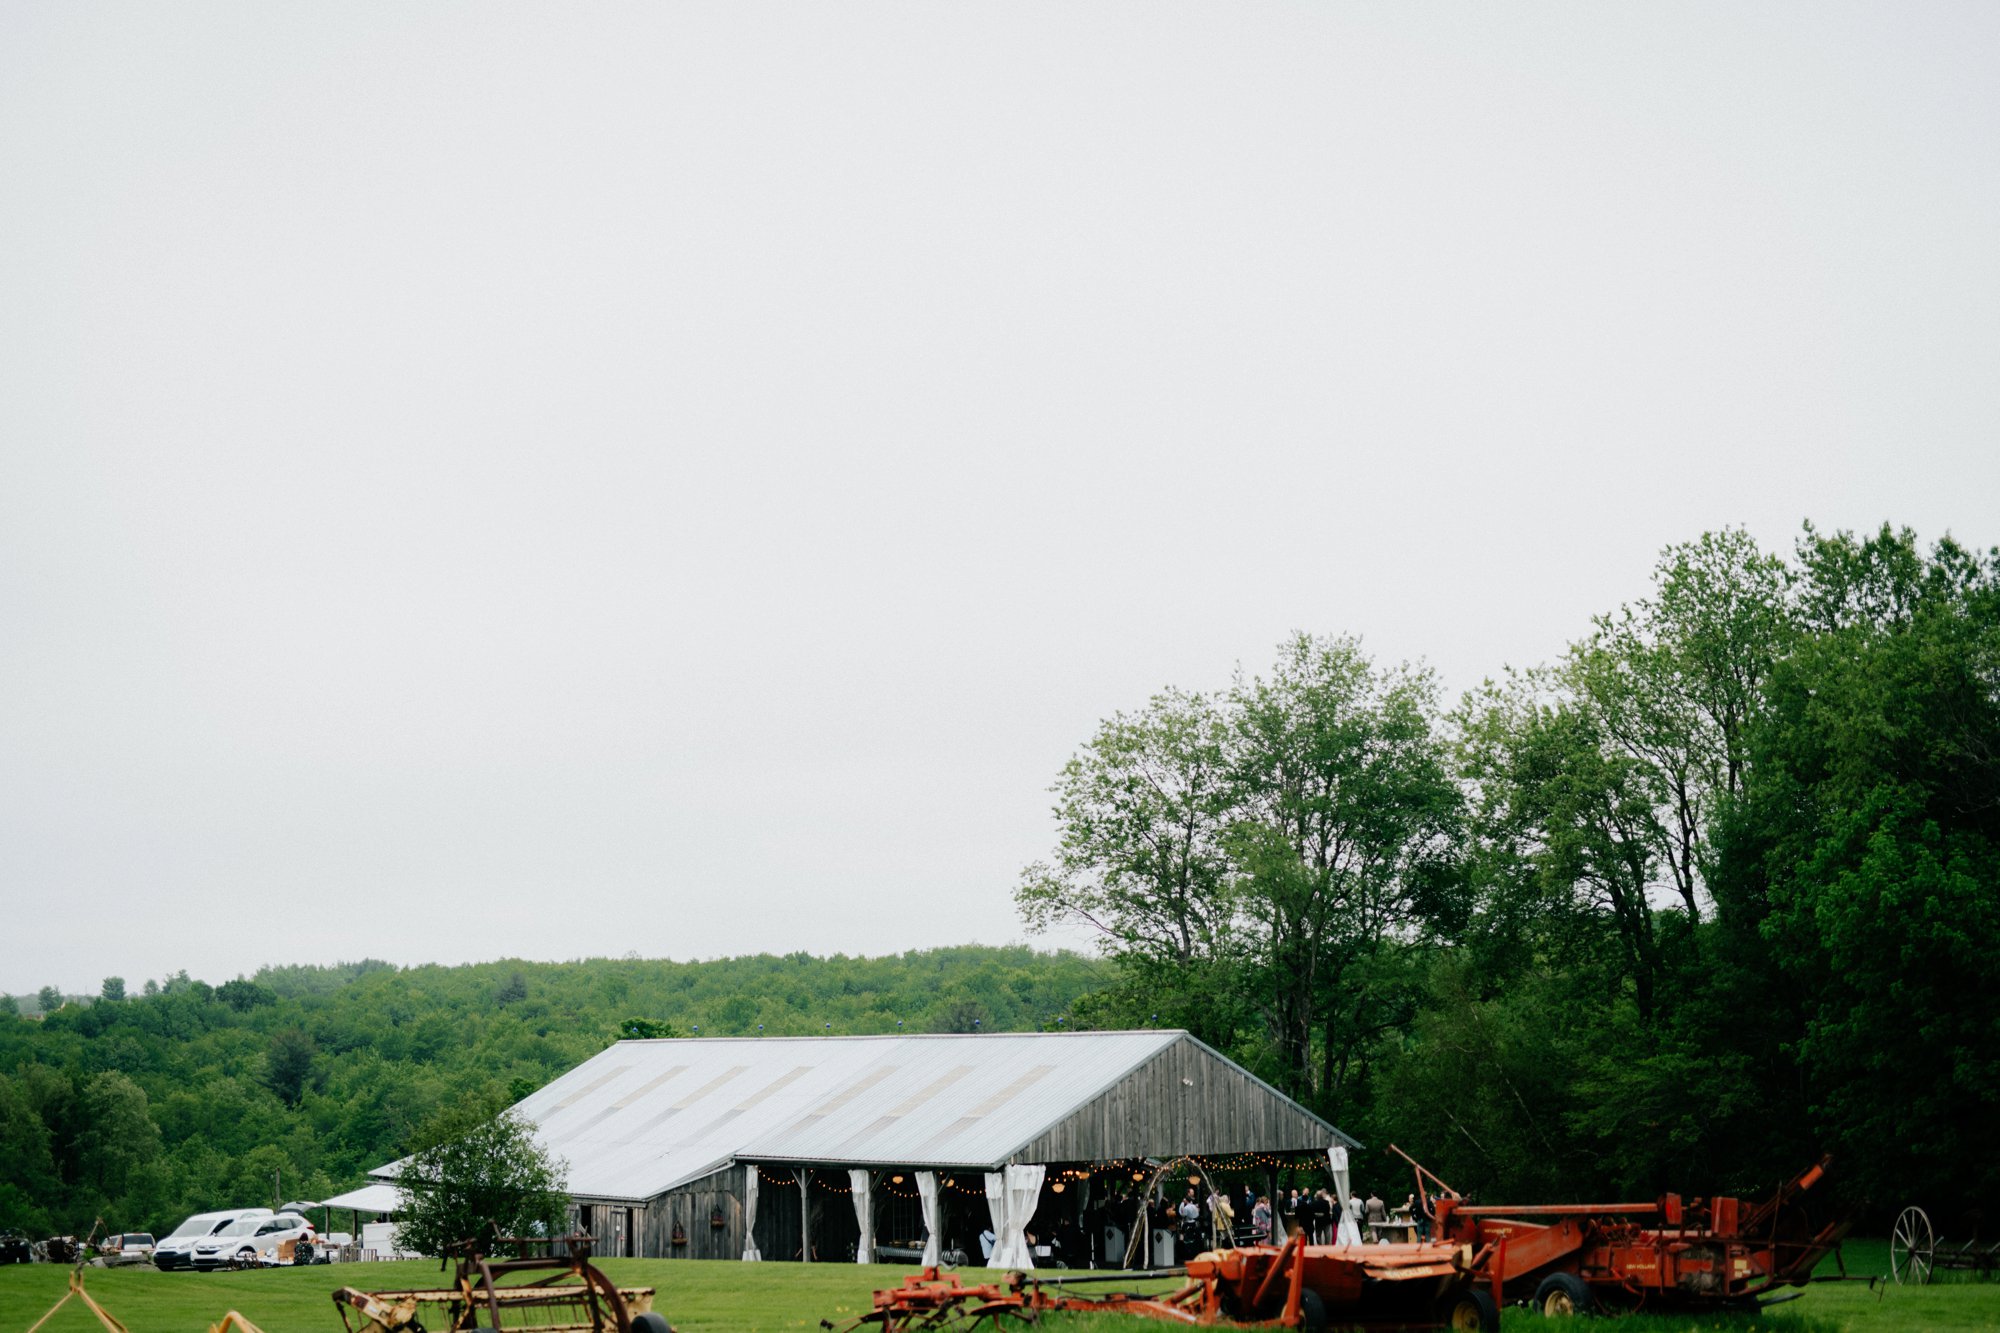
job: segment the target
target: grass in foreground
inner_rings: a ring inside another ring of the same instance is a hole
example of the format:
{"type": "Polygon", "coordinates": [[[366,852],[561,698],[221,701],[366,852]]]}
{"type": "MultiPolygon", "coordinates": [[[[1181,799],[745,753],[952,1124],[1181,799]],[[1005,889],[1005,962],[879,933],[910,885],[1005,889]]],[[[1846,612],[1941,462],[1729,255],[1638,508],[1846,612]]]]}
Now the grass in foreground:
{"type": "MultiPolygon", "coordinates": [[[[441,1286],[445,1275],[433,1261],[388,1264],[342,1265],[218,1274],[162,1273],[146,1268],[86,1269],[88,1289],[134,1333],[201,1333],[233,1307],[271,1333],[334,1333],[342,1327],[329,1295],[338,1285],[385,1289],[441,1286]]],[[[656,1305],[682,1333],[815,1329],[823,1317],[840,1325],[869,1308],[872,1290],[897,1284],[914,1269],[904,1266],[811,1265],[649,1260],[605,1260],[600,1264],[620,1286],[651,1285],[659,1290],[656,1305]]],[[[1694,1329],[1742,1333],[1887,1333],[1908,1329],[1958,1333],[2000,1328],[2000,1283],[1954,1282],[1922,1288],[1892,1287],[1878,1294],[1860,1283],[1815,1286],[1801,1299],[1752,1316],[1633,1316],[1604,1323],[1618,1333],[1691,1333],[1694,1329]]],[[[0,1266],[0,1333],[25,1330],[64,1293],[67,1269],[52,1265],[0,1266]]],[[[1050,1318],[1043,1326],[1085,1333],[1129,1333],[1160,1326],[1116,1316],[1050,1318]]],[[[1866,1241],[1848,1245],[1849,1273],[1886,1272],[1886,1246],[1866,1241]]],[[[93,1316],[73,1300],[42,1333],[103,1333],[93,1316]]],[[[1532,1333],[1548,1327],[1538,1316],[1513,1308],[1503,1315],[1504,1333],[1532,1333]]],[[[965,1270],[966,1282],[986,1280],[986,1270],[965,1270]]]]}

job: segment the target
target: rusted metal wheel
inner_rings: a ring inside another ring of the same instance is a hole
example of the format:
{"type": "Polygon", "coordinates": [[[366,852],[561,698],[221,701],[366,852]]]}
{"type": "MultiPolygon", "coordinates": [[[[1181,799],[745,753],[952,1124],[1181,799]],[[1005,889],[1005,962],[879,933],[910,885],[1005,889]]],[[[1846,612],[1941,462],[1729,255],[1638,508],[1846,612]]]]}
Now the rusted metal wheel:
{"type": "Polygon", "coordinates": [[[1890,1258],[1892,1277],[1897,1284],[1924,1285],[1930,1281],[1935,1259],[1935,1244],[1934,1233],[1927,1215],[1919,1206],[1905,1207],[1897,1219],[1890,1240],[1890,1258]]]}

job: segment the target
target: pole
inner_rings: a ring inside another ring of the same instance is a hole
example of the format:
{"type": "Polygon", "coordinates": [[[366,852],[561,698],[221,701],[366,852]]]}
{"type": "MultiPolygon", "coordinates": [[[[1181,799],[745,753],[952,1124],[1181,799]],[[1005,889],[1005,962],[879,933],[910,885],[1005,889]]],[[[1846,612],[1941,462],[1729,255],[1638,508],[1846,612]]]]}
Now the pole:
{"type": "Polygon", "coordinates": [[[801,1242],[802,1262],[808,1263],[812,1262],[810,1236],[810,1216],[809,1169],[800,1168],[796,1170],[801,1196],[801,1242]]]}

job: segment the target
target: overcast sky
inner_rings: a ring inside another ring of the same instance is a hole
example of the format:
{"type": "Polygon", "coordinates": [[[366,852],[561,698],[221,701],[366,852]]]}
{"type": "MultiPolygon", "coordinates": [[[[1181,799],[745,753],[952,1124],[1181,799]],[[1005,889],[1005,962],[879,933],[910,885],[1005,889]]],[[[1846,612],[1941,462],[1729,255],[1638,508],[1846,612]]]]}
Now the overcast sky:
{"type": "Polygon", "coordinates": [[[0,990],[191,973],[218,981],[269,962],[881,951],[1023,938],[1010,889],[1053,839],[1048,783],[1100,718],[1165,686],[1216,687],[1294,630],[1355,633],[1382,660],[1427,659],[1454,693],[1505,664],[1548,660],[1598,612],[1643,594],[1659,547],[1731,523],[1787,549],[1802,520],[2000,541],[2000,5],[990,5],[0,4],[0,27],[0,990]]]}

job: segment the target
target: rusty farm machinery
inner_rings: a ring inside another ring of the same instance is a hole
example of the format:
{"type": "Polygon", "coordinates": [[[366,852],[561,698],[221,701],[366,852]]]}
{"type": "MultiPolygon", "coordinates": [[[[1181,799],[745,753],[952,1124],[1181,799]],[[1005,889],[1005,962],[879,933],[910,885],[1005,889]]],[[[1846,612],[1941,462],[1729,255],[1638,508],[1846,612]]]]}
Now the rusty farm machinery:
{"type": "Polygon", "coordinates": [[[1323,1329],[1334,1323],[1345,1328],[1498,1330],[1498,1313],[1490,1293],[1476,1284],[1474,1256],[1456,1246],[1426,1243],[1355,1246],[1311,1245],[1296,1235],[1279,1246],[1257,1245],[1203,1253],[1182,1267],[1145,1273],[1077,1277],[1016,1271],[993,1283],[967,1283],[957,1274],[927,1268],[898,1287],[876,1292],[871,1310],[842,1327],[842,1332],[878,1327],[886,1333],[999,1326],[1007,1319],[1031,1321],[1048,1312],[1127,1314],[1164,1322],[1207,1327],[1323,1329]],[[1081,1289],[1093,1284],[1144,1286],[1176,1276],[1185,1281],[1172,1291],[1127,1290],[1087,1296],[1081,1289]]]}
{"type": "Polygon", "coordinates": [[[841,1331],[878,1327],[886,1333],[992,1326],[1053,1311],[1117,1313],[1200,1327],[1494,1330],[1503,1304],[1519,1303],[1556,1316],[1615,1310],[1748,1311],[1794,1298],[1808,1282],[1844,1279],[1814,1276],[1814,1270],[1846,1234],[1847,1221],[1807,1206],[1807,1195],[1825,1174],[1825,1160],[1783,1183],[1770,1198],[1754,1202],[1725,1197],[1685,1200],[1672,1193],[1646,1203],[1476,1206],[1398,1150],[1413,1168],[1433,1231],[1430,1240],[1405,1243],[1317,1245],[1295,1235],[1283,1243],[1208,1251],[1177,1268],[1150,1273],[1075,1277],[1014,1271],[1000,1281],[974,1284],[931,1268],[875,1295],[872,1308],[841,1331]],[[1139,1279],[1184,1279],[1177,1289],[1161,1291],[1139,1279]],[[1089,1283],[1128,1287],[1108,1294],[1085,1294],[1089,1283]]]}
{"type": "Polygon", "coordinates": [[[513,1330],[537,1333],[673,1333],[665,1318],[651,1309],[655,1291],[650,1287],[620,1288],[591,1263],[592,1238],[585,1234],[553,1238],[493,1236],[488,1242],[467,1242],[458,1247],[453,1285],[434,1289],[364,1292],[345,1286],[332,1296],[347,1333],[456,1333],[460,1330],[513,1330]],[[498,1250],[510,1250],[515,1257],[495,1258],[498,1250]]]}
{"type": "Polygon", "coordinates": [[[1845,1280],[1845,1275],[1814,1278],[1814,1268],[1839,1245],[1850,1223],[1827,1208],[1810,1208],[1807,1195],[1826,1173],[1826,1158],[1779,1186],[1771,1197],[1754,1202],[1728,1197],[1688,1200],[1670,1193],[1649,1202],[1520,1206],[1471,1204],[1394,1146],[1416,1172],[1419,1192],[1439,1239],[1477,1248],[1482,1268],[1506,1300],[1528,1302],[1545,1314],[1583,1313],[1595,1309],[1747,1310],[1796,1298],[1810,1281],[1845,1280]]]}

